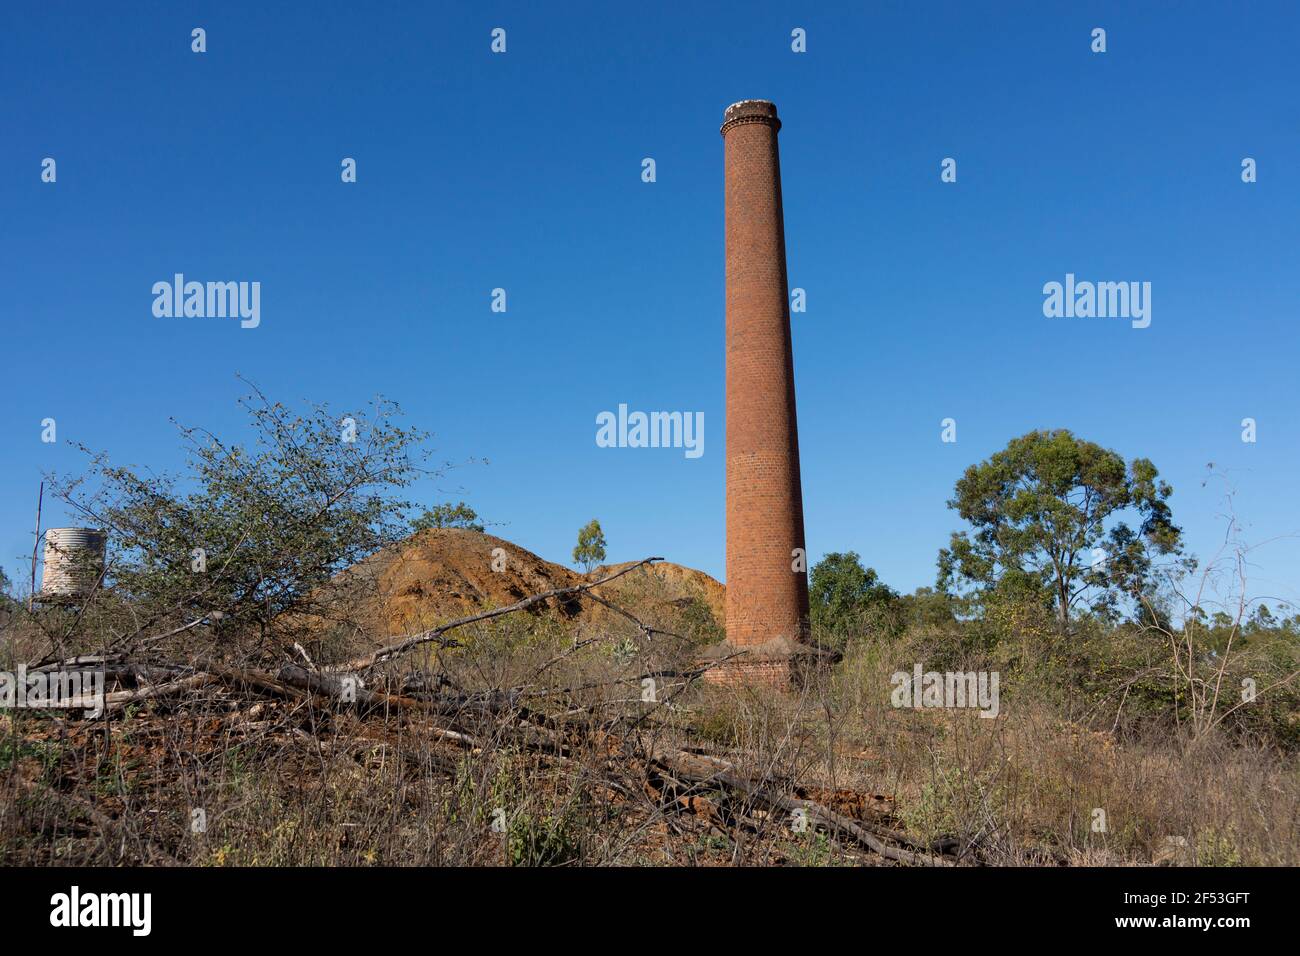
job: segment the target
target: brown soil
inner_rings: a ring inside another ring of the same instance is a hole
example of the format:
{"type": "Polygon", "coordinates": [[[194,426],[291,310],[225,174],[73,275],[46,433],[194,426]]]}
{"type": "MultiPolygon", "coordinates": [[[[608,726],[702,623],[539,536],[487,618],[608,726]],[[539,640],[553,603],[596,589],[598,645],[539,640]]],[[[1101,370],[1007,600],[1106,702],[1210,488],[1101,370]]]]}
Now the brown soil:
{"type": "MultiPolygon", "coordinates": [[[[532,595],[599,579],[628,566],[631,562],[601,567],[586,575],[546,560],[502,538],[465,529],[428,529],[362,561],[338,575],[323,601],[328,607],[341,609],[337,616],[353,622],[367,637],[378,641],[390,636],[414,633],[481,610],[510,605],[532,595]]],[[[681,604],[696,598],[704,600],[719,622],[723,621],[725,586],[703,572],[667,562],[633,572],[599,591],[609,599],[627,599],[635,591],[638,604],[681,604]]],[[[590,601],[553,599],[535,607],[537,614],[548,610],[576,624],[601,625],[612,612],[590,601]]]]}

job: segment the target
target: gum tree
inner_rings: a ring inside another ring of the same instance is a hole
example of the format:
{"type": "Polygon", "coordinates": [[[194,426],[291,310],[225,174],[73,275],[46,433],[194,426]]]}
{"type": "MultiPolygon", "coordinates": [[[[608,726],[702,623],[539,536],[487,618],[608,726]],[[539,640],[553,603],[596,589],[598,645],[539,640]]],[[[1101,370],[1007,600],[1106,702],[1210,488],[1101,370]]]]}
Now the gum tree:
{"type": "Polygon", "coordinates": [[[598,520],[593,519],[579,530],[577,544],[573,551],[573,560],[584,567],[585,571],[589,573],[595,567],[604,561],[606,557],[606,541],[598,520]]]}
{"type": "Polygon", "coordinates": [[[1068,633],[1072,611],[1083,602],[1098,612],[1113,613],[1118,599],[1143,594],[1149,586],[1153,557],[1181,554],[1181,530],[1173,524],[1168,500],[1173,490],[1149,460],[1138,457],[1126,463],[1121,455],[1062,430],[1034,431],[1011,441],[1006,448],[966,470],[948,504],[973,526],[973,532],[954,532],[949,547],[939,552],[939,587],[969,589],[978,597],[998,596],[1039,601],[1054,610],[1061,634],[1068,633]]]}

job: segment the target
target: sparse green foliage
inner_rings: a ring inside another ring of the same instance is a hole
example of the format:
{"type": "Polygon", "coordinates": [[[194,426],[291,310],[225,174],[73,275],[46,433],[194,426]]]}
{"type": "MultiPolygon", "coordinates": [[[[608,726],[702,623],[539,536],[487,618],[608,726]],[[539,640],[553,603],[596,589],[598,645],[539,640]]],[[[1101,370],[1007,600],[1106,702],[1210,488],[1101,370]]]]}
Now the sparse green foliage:
{"type": "Polygon", "coordinates": [[[436,505],[432,508],[426,510],[412,522],[412,530],[416,532],[432,528],[460,528],[483,533],[486,527],[479,520],[478,514],[462,501],[454,505],[448,502],[436,505]]]}
{"type": "Polygon", "coordinates": [[[718,620],[703,595],[698,589],[680,604],[678,613],[682,632],[700,644],[711,644],[721,641],[725,638],[725,627],[718,620]]]}
{"type": "Polygon", "coordinates": [[[298,413],[258,393],[239,402],[248,413],[252,435],[249,444],[228,442],[201,428],[180,427],[189,452],[189,468],[183,476],[161,475],[110,464],[105,454],[93,455],[89,475],[72,481],[55,481],[55,493],[109,534],[108,581],[117,600],[131,604],[133,620],[160,620],[222,610],[222,632],[265,634],[290,613],[309,609],[313,592],[336,572],[406,534],[407,526],[397,518],[411,506],[394,495],[423,472],[420,448],[427,435],[396,424],[397,406],[377,398],[370,418],[355,413],[355,440],[348,440],[340,426],[341,417],[318,404],[298,413]]]}
{"type": "Polygon", "coordinates": [[[606,540],[598,520],[593,519],[579,530],[577,542],[572,554],[574,562],[581,565],[587,573],[606,560],[606,540]]]}
{"type": "Polygon", "coordinates": [[[810,612],[813,625],[842,636],[863,626],[865,617],[892,604],[899,595],[880,580],[875,570],[863,566],[857,553],[851,551],[846,553],[829,553],[812,568],[810,584],[810,612]]]}
{"type": "Polygon", "coordinates": [[[519,813],[511,820],[507,837],[507,848],[510,866],[535,867],[560,866],[573,863],[581,857],[581,849],[578,836],[578,827],[568,815],[548,815],[536,816],[526,813],[519,813]]]}

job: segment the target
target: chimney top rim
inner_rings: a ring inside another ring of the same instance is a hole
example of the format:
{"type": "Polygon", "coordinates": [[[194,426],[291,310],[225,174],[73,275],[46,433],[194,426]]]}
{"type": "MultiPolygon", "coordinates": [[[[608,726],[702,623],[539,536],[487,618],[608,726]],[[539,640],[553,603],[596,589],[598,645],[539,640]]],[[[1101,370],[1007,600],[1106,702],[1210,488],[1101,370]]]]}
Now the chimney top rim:
{"type": "Polygon", "coordinates": [[[755,122],[766,123],[779,131],[781,124],[774,101],[763,99],[745,99],[733,103],[725,109],[721,131],[724,135],[731,127],[742,123],[755,122]]]}

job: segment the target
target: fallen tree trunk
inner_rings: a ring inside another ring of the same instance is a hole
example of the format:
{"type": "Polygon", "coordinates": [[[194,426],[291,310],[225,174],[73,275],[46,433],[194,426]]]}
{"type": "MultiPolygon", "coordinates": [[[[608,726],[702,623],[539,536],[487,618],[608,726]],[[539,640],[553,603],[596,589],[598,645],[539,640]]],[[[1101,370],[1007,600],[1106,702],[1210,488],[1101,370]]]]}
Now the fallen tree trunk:
{"type": "MultiPolygon", "coordinates": [[[[215,679],[207,673],[197,673],[186,677],[164,683],[147,685],[137,689],[112,692],[103,695],[103,714],[112,714],[120,711],[133,703],[175,695],[211,682],[215,679]]],[[[96,698],[84,696],[61,705],[72,709],[95,710],[99,702],[96,698]]]]}
{"type": "MultiPolygon", "coordinates": [[[[393,694],[364,685],[358,673],[426,644],[458,645],[443,635],[457,628],[524,610],[546,600],[586,594],[636,624],[648,638],[660,632],[588,591],[661,559],[652,556],[599,580],[539,593],[507,607],[480,612],[402,639],[341,664],[319,669],[300,647],[306,665],[286,662],[275,674],[213,663],[171,664],[136,664],[123,652],[75,657],[41,670],[95,665],[107,678],[137,681],[141,686],[102,695],[109,714],[136,702],[178,695],[213,682],[237,693],[268,695],[298,703],[320,699],[328,706],[356,707],[359,712],[404,713],[433,719],[411,722],[429,737],[475,754],[504,744],[549,760],[575,760],[587,749],[607,756],[593,784],[626,792],[617,779],[620,773],[671,780],[680,801],[694,806],[691,789],[717,788],[764,810],[800,814],[809,825],[839,834],[886,859],[914,866],[954,866],[961,861],[943,853],[943,844],[926,846],[901,833],[853,819],[821,803],[779,792],[770,782],[745,776],[730,760],[665,745],[642,751],[611,731],[625,720],[633,733],[652,710],[599,723],[578,715],[594,712],[598,703],[550,716],[523,706],[525,697],[570,697],[578,691],[635,682],[648,676],[684,678],[683,690],[715,663],[687,671],[662,667],[637,677],[529,693],[527,684],[508,691],[433,693],[420,689],[393,694]]],[[[432,752],[406,755],[409,761],[434,760],[441,772],[458,773],[459,759],[432,752]]],[[[287,738],[297,745],[336,748],[337,742],[322,742],[296,727],[287,738]]],[[[630,701],[601,701],[598,705],[638,703],[630,701]]],[[[111,821],[106,818],[94,821],[103,828],[111,821]]]]}

